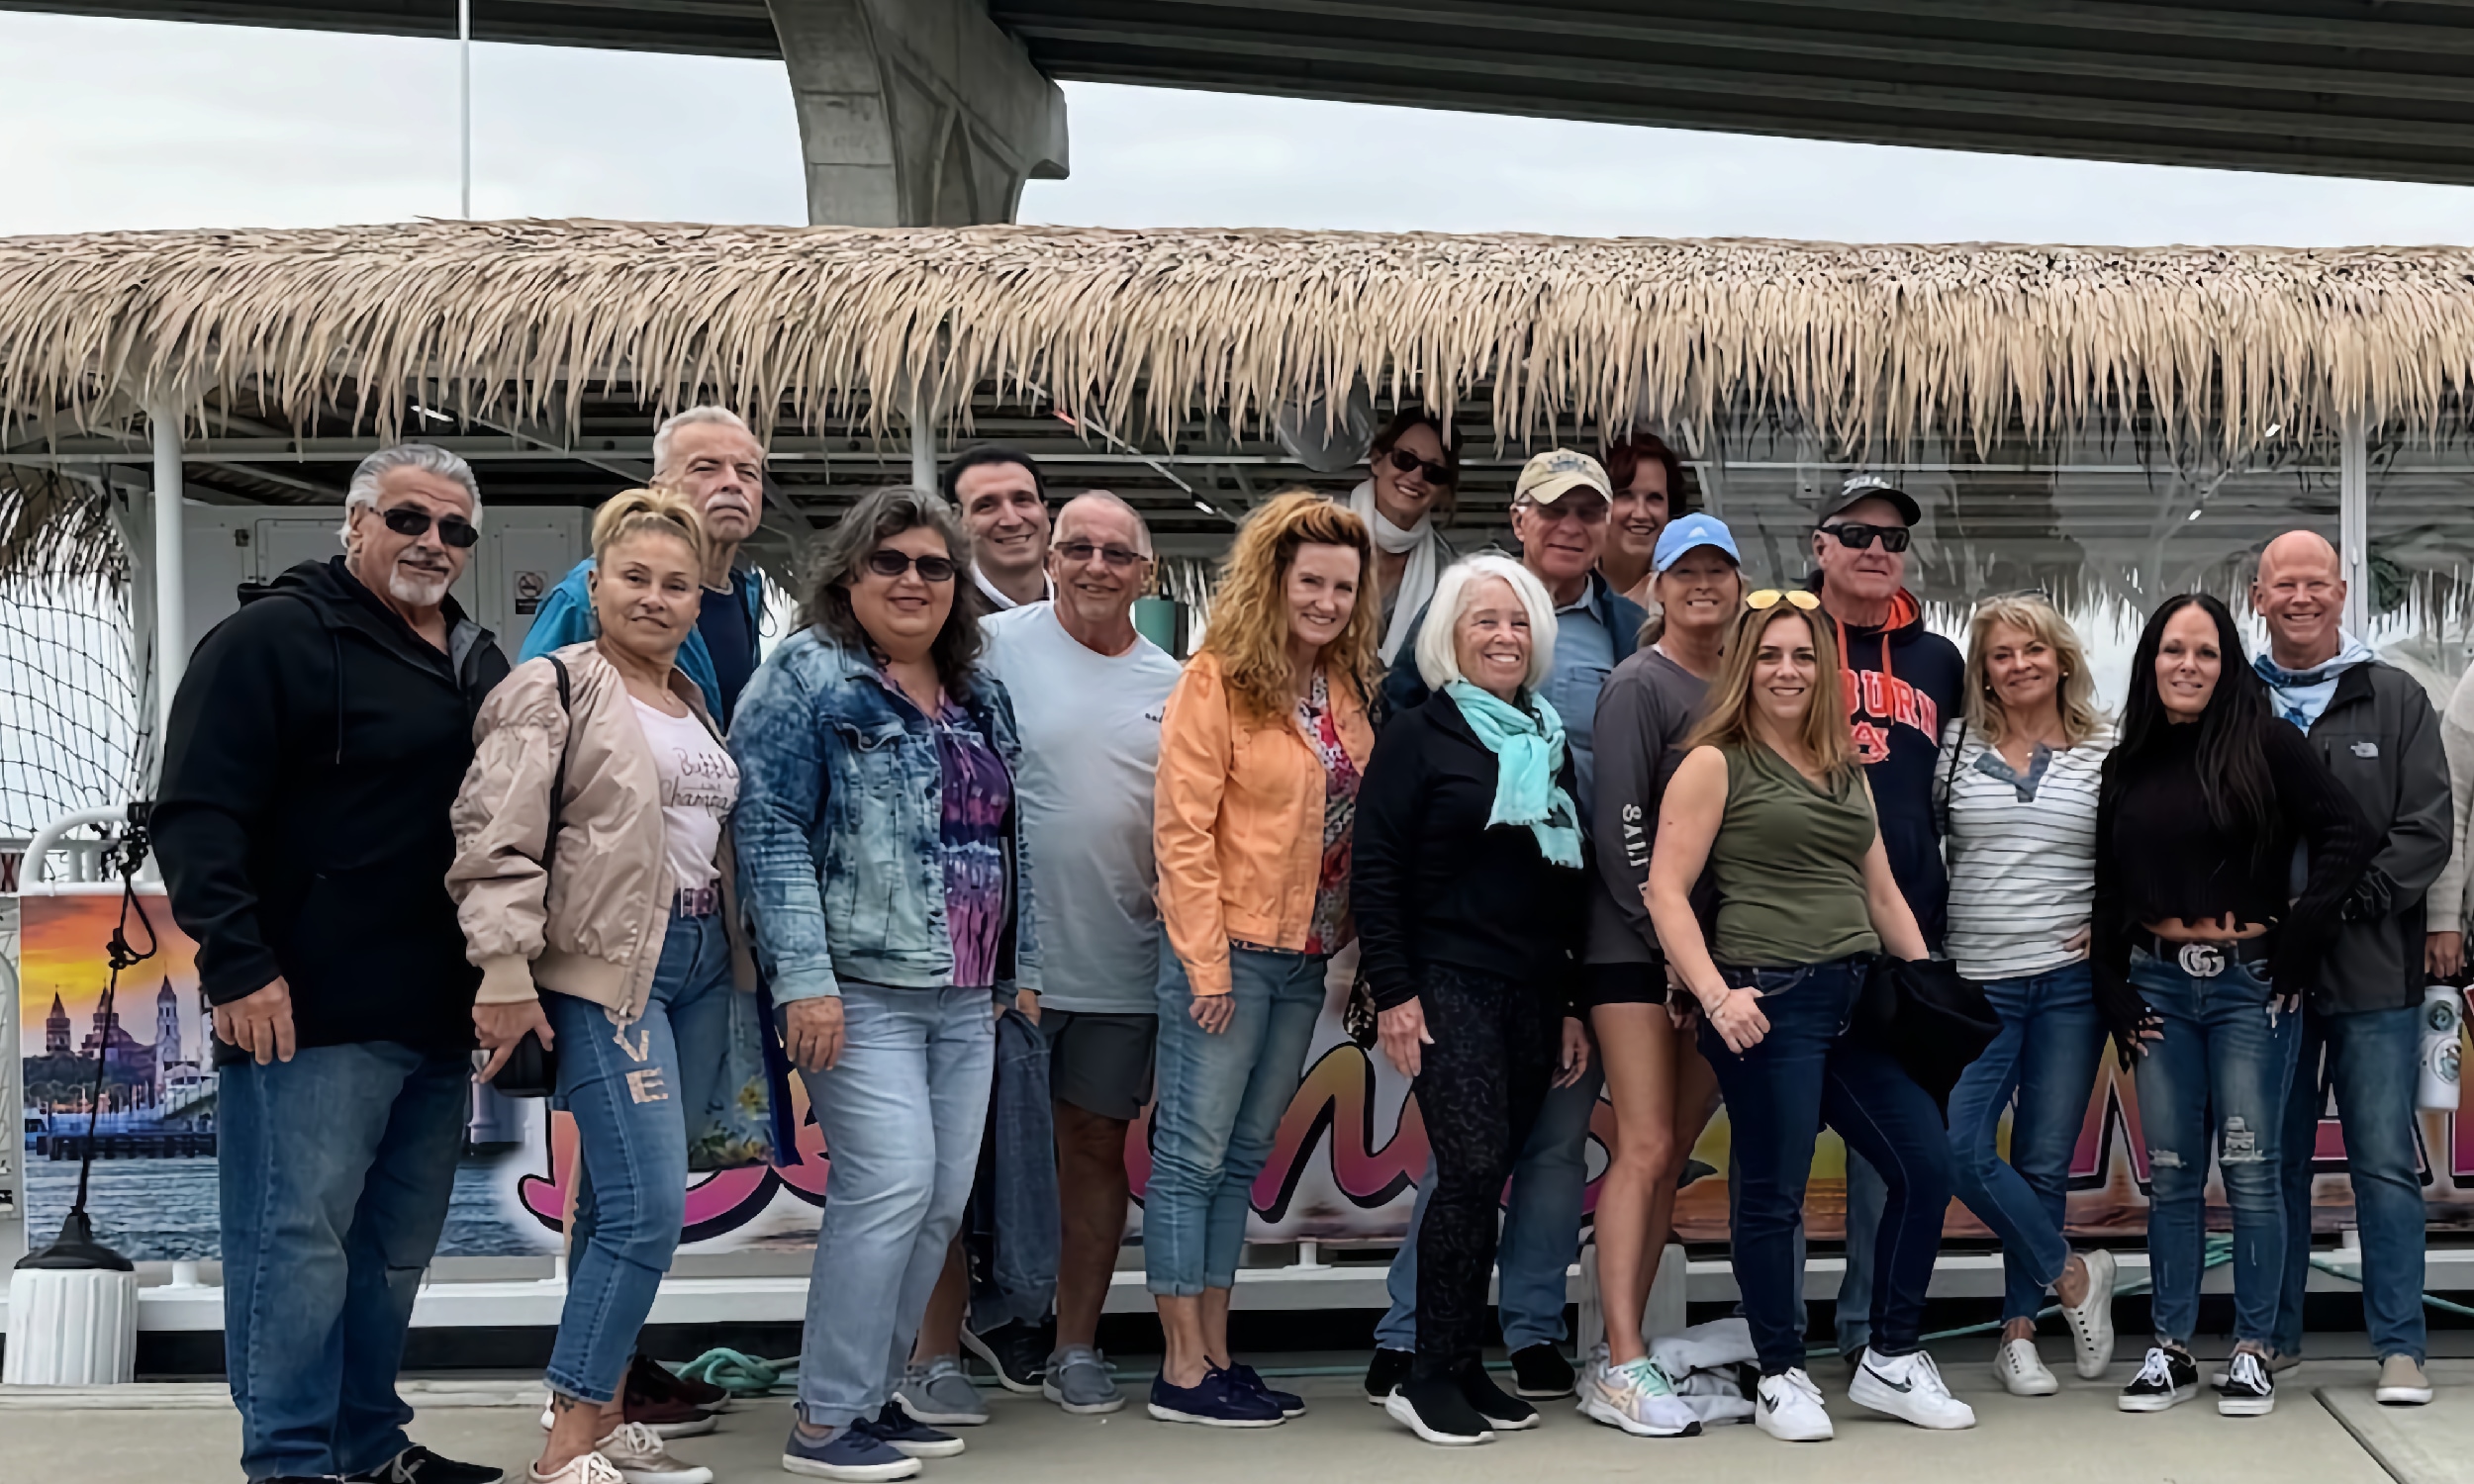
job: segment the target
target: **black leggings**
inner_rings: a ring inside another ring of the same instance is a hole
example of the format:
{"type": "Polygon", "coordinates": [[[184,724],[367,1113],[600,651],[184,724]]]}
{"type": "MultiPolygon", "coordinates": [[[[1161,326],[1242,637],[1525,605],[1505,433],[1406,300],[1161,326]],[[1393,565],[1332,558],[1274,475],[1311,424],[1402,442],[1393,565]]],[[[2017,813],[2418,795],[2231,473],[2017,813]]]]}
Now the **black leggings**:
{"type": "Polygon", "coordinates": [[[1417,1349],[1413,1372],[1418,1378],[1441,1375],[1479,1355],[1488,1284],[1497,1247],[1499,1202],[1505,1183],[1549,1090],[1558,1058],[1563,1008],[1533,987],[1517,981],[1443,966],[1428,966],[1419,993],[1429,1036],[1415,1089],[1434,1159],[1434,1184],[1417,1238],[1417,1349]]]}

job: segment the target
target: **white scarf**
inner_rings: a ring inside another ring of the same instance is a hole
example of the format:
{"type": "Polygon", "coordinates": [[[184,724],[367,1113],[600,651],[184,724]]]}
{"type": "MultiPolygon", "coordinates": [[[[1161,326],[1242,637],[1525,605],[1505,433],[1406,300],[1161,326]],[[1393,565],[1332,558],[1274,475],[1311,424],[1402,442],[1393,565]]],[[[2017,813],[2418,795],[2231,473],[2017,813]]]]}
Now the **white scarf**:
{"type": "Polygon", "coordinates": [[[1378,551],[1394,555],[1409,553],[1389,622],[1378,648],[1382,662],[1388,666],[1408,639],[1417,618],[1432,598],[1439,577],[1437,549],[1430,510],[1421,514],[1415,525],[1404,530],[1390,522],[1377,507],[1372,479],[1359,484],[1349,497],[1348,508],[1368,524],[1378,551]]]}

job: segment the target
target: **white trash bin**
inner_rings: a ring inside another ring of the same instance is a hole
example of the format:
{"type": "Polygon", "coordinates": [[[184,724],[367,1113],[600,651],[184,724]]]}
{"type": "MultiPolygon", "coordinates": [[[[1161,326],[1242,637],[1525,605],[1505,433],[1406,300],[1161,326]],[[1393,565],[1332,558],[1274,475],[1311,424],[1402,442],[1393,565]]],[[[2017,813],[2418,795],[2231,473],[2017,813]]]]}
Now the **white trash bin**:
{"type": "Polygon", "coordinates": [[[0,1381],[10,1385],[84,1386],[127,1384],[134,1380],[140,1284],[132,1263],[96,1242],[84,1211],[72,1211],[55,1243],[22,1260],[10,1273],[7,1345],[0,1381]]]}

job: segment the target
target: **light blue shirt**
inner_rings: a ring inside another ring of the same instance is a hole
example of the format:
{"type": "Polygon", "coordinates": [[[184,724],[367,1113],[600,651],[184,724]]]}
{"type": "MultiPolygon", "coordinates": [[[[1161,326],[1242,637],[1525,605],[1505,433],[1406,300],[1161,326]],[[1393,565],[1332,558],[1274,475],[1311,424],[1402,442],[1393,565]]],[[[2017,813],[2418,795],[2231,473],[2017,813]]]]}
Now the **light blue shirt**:
{"type": "Polygon", "coordinates": [[[1615,638],[1604,613],[1590,602],[1595,592],[1594,585],[1571,604],[1558,609],[1553,671],[1540,691],[1562,719],[1573,764],[1581,818],[1589,818],[1594,796],[1593,725],[1599,695],[1617,661],[1615,638]]]}

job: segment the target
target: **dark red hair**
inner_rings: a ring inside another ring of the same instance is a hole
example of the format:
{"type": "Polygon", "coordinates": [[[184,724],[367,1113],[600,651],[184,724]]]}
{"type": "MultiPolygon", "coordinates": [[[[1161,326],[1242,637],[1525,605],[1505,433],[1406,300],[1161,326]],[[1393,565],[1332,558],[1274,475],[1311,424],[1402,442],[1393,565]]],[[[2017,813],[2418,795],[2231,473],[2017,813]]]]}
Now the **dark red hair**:
{"type": "Polygon", "coordinates": [[[1655,460],[1665,469],[1669,516],[1682,513],[1687,506],[1688,489],[1684,470],[1678,455],[1655,433],[1638,432],[1606,448],[1601,459],[1613,491],[1621,492],[1629,488],[1643,460],[1655,460]]]}

